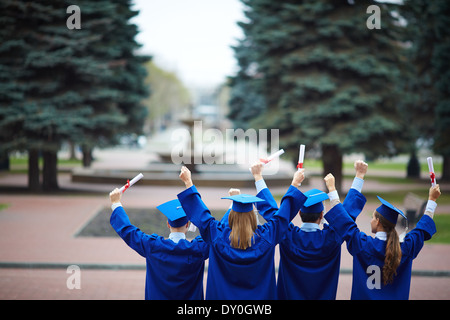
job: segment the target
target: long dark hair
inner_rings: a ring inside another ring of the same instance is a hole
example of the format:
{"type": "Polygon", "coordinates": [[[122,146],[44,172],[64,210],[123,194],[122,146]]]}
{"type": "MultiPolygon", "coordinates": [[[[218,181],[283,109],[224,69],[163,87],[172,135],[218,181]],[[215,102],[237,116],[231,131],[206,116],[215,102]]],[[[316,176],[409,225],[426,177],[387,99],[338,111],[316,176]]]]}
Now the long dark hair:
{"type": "Polygon", "coordinates": [[[387,235],[387,240],[385,252],[385,259],[383,268],[382,272],[383,276],[383,284],[385,285],[393,282],[393,278],[397,273],[397,269],[400,264],[402,255],[400,244],[399,237],[395,229],[395,225],[389,221],[376,211],[375,213],[375,217],[378,218],[383,228],[387,235]]]}

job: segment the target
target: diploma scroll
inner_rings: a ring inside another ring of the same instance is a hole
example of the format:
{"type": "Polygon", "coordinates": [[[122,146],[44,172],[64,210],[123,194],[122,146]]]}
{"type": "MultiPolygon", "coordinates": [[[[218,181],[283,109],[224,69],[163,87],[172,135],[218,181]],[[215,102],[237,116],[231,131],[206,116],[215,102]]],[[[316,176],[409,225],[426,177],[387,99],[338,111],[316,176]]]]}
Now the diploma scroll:
{"type": "Polygon", "coordinates": [[[435,187],[436,185],[436,178],[433,165],[432,157],[428,157],[427,159],[429,170],[431,182],[432,187],[435,187]]]}
{"type": "Polygon", "coordinates": [[[279,150],[273,154],[271,155],[266,159],[261,159],[261,161],[265,164],[266,164],[276,158],[281,156],[285,151],[282,149],[279,150]]]}
{"type": "MultiPolygon", "coordinates": [[[[276,158],[280,157],[285,151],[282,149],[278,150],[278,151],[271,155],[266,159],[260,159],[264,166],[276,158]]],[[[251,168],[249,168],[250,173],[251,172],[251,168]]]]}
{"type": "Polygon", "coordinates": [[[127,184],[126,184],[119,189],[120,192],[123,193],[130,187],[140,180],[142,177],[143,179],[143,175],[144,174],[140,173],[138,175],[134,177],[131,181],[129,179],[127,182],[127,184]]]}
{"type": "Polygon", "coordinates": [[[189,232],[196,232],[197,228],[192,222],[191,222],[188,229],[189,232]]]}
{"type": "Polygon", "coordinates": [[[299,171],[302,167],[303,168],[304,157],[305,151],[305,145],[301,144],[300,146],[299,153],[299,158],[297,166],[297,168],[299,171]]]}

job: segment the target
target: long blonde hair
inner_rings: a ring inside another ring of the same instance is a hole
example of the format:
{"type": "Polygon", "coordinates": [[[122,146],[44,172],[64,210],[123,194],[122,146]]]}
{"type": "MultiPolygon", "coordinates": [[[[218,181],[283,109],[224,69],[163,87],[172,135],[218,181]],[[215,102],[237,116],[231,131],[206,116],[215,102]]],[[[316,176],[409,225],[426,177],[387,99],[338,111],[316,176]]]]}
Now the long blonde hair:
{"type": "Polygon", "coordinates": [[[397,273],[397,269],[400,264],[402,255],[399,237],[395,229],[395,225],[389,221],[376,211],[375,213],[375,217],[378,218],[383,228],[387,235],[387,240],[385,254],[385,259],[383,268],[382,272],[383,276],[383,284],[385,285],[393,282],[393,278],[397,273]]]}
{"type": "Polygon", "coordinates": [[[244,250],[251,246],[255,231],[257,227],[257,220],[254,211],[244,212],[245,213],[237,212],[231,210],[228,218],[229,226],[231,230],[229,238],[231,247],[236,248],[242,249],[244,250]]]}

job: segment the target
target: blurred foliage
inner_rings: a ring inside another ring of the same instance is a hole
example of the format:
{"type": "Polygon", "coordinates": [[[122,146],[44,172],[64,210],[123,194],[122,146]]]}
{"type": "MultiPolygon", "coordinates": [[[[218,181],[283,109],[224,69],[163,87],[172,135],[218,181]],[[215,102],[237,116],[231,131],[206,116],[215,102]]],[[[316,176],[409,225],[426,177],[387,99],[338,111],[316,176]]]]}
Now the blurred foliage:
{"type": "Polygon", "coordinates": [[[444,167],[440,178],[449,181],[450,177],[450,27],[450,2],[445,0],[428,1],[424,0],[405,0],[403,5],[399,7],[399,11],[407,23],[404,32],[404,41],[408,44],[407,57],[407,69],[403,71],[404,93],[403,110],[402,114],[405,124],[405,129],[414,143],[418,138],[431,140],[434,151],[444,157],[444,167]]]}
{"type": "Polygon", "coordinates": [[[396,19],[388,13],[392,7],[381,3],[382,29],[369,30],[366,26],[366,9],[373,1],[356,1],[351,4],[346,1],[323,0],[319,1],[298,1],[242,0],[246,7],[245,14],[249,21],[239,23],[246,36],[235,49],[240,68],[237,76],[232,79],[232,88],[230,117],[239,125],[260,128],[280,128],[280,143],[296,163],[299,144],[303,142],[310,149],[321,150],[325,171],[334,173],[339,187],[341,177],[342,155],[349,152],[364,152],[370,157],[381,155],[392,155],[398,152],[401,146],[401,130],[396,106],[400,96],[398,81],[400,74],[399,66],[403,49],[393,39],[399,38],[399,28],[396,19]]]}
{"type": "Polygon", "coordinates": [[[146,71],[143,65],[151,57],[135,55],[135,51],[141,46],[134,40],[138,28],[128,21],[139,12],[131,10],[131,0],[76,1],[81,10],[81,29],[68,29],[65,22],[70,16],[65,10],[73,2],[42,0],[38,1],[6,0],[0,3],[0,105],[0,154],[16,151],[26,151],[30,152],[30,181],[40,181],[36,176],[37,159],[42,152],[44,159],[44,188],[57,189],[56,153],[63,142],[69,141],[82,147],[88,156],[94,146],[104,146],[116,143],[118,134],[141,132],[147,111],[140,101],[149,93],[144,83],[146,71]]]}
{"type": "Polygon", "coordinates": [[[153,61],[149,61],[145,65],[148,75],[146,78],[146,82],[152,89],[152,94],[141,102],[147,107],[148,113],[148,119],[151,124],[151,130],[155,131],[162,128],[166,123],[189,106],[191,99],[189,91],[183,84],[174,72],[170,72],[162,69],[156,65],[153,61]]]}
{"type": "MultiPolygon", "coordinates": [[[[449,37],[450,1],[407,0],[402,4],[375,2],[380,9],[381,29],[367,29],[366,22],[370,15],[365,11],[374,1],[319,0],[314,2],[293,0],[272,1],[268,0],[244,0],[246,21],[239,23],[245,36],[234,49],[240,68],[238,74],[231,78],[230,118],[236,127],[275,128],[280,130],[280,143],[296,164],[299,143],[307,144],[307,151],[314,150],[322,154],[324,170],[341,177],[342,154],[362,151],[368,159],[408,152],[414,161],[418,141],[423,141],[419,147],[432,145],[435,152],[444,156],[443,178],[447,177],[450,166],[450,159],[447,155],[450,148],[450,88],[450,41],[449,37]]],[[[419,175],[417,161],[410,164],[410,175],[419,175]]]]}

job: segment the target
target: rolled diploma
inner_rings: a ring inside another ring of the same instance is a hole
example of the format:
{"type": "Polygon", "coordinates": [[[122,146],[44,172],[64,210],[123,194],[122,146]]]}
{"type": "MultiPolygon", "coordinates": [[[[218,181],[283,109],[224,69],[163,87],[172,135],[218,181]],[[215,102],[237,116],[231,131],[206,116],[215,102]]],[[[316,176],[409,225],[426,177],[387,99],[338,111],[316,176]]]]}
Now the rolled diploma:
{"type": "MultiPolygon", "coordinates": [[[[279,150],[273,154],[269,156],[266,160],[267,160],[267,163],[263,163],[263,167],[264,166],[269,162],[276,158],[281,156],[285,152],[284,149],[281,149],[279,150]]],[[[249,168],[250,173],[251,172],[251,168],[249,168]]]]}
{"type": "Polygon", "coordinates": [[[279,150],[273,154],[268,157],[267,160],[269,162],[273,160],[274,158],[279,157],[283,154],[284,154],[285,151],[282,149],[279,150]]]}
{"type": "MultiPolygon", "coordinates": [[[[141,173],[140,173],[132,179],[129,183],[129,187],[130,187],[142,178],[143,178],[143,174],[141,173]]],[[[118,190],[123,193],[126,189],[127,184],[125,185],[118,190]]]]}
{"type": "Polygon", "coordinates": [[[431,183],[432,187],[436,186],[436,180],[434,170],[433,164],[432,157],[428,157],[427,159],[429,170],[431,181],[431,183]]]}
{"type": "Polygon", "coordinates": [[[304,157],[305,149],[305,145],[301,144],[300,147],[299,154],[298,167],[297,167],[299,171],[302,167],[303,168],[304,157]]]}
{"type": "Polygon", "coordinates": [[[189,232],[195,232],[197,229],[197,227],[191,222],[188,229],[189,232]]]}

